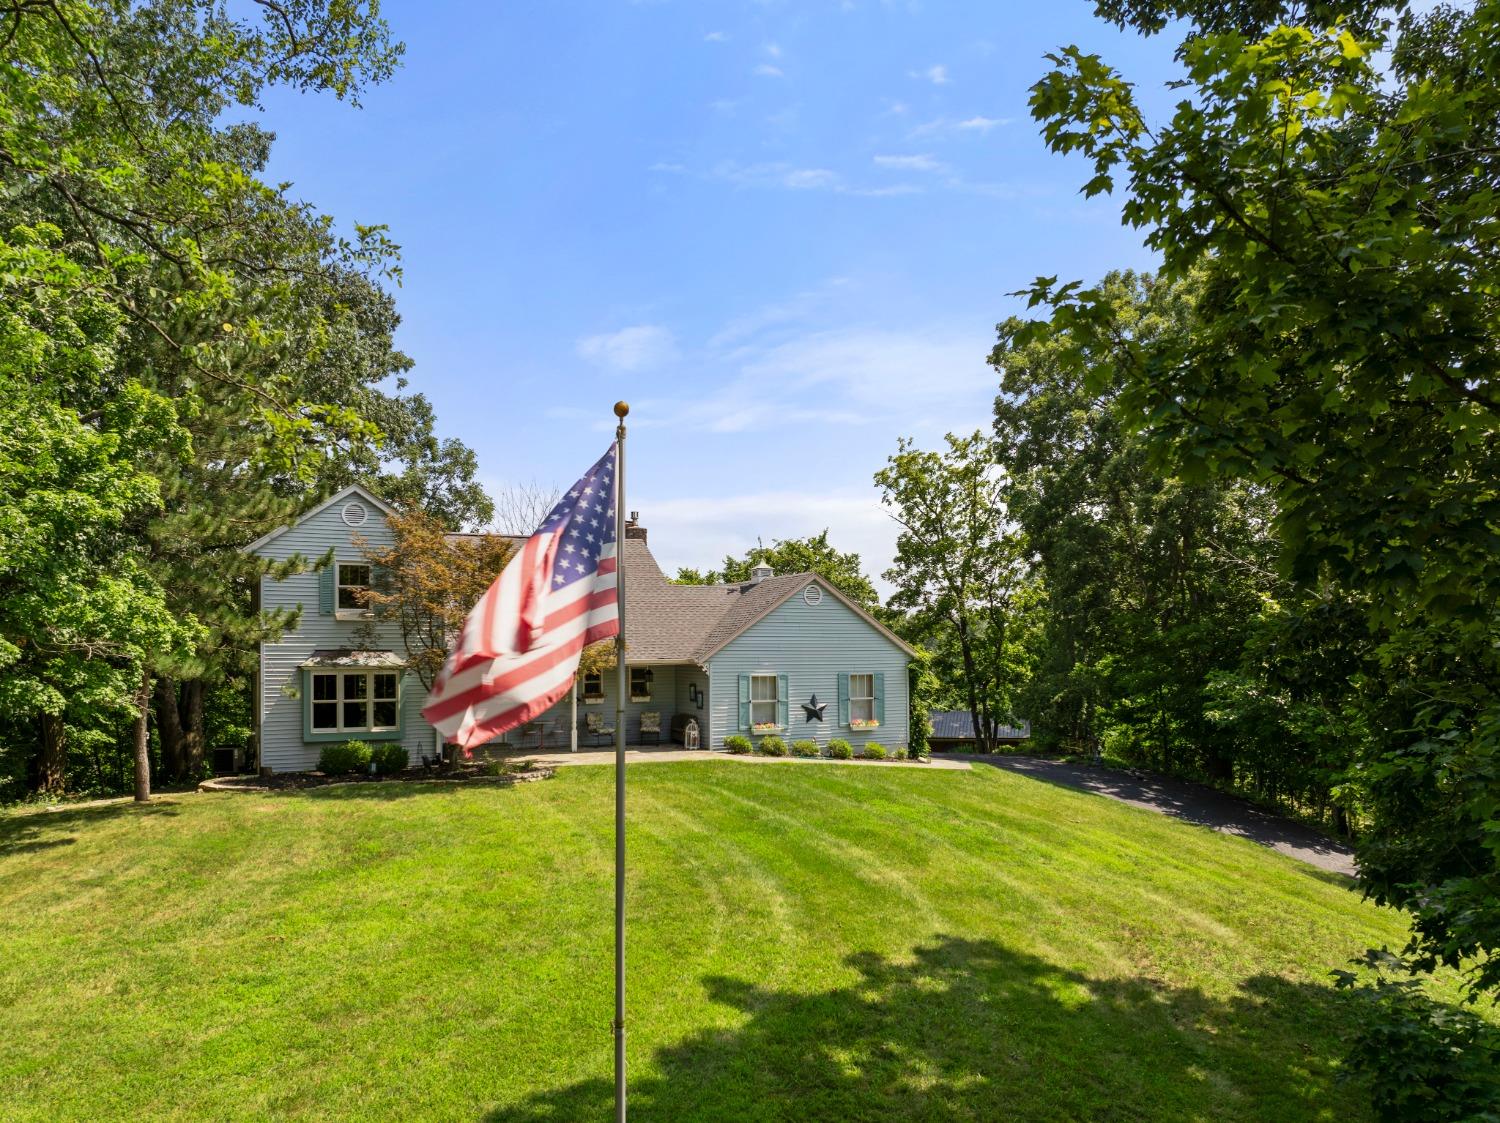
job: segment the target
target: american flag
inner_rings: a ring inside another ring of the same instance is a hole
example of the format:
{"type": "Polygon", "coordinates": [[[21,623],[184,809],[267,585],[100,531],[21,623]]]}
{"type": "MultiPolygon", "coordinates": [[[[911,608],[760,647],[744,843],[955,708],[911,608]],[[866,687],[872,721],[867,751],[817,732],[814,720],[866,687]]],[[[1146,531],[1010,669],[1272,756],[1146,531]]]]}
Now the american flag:
{"type": "Polygon", "coordinates": [[[612,446],[553,508],[543,523],[512,558],[467,617],[458,642],[435,682],[422,715],[449,740],[467,751],[535,718],[568,693],[584,646],[618,634],[617,549],[615,530],[616,445],[612,446]]]}

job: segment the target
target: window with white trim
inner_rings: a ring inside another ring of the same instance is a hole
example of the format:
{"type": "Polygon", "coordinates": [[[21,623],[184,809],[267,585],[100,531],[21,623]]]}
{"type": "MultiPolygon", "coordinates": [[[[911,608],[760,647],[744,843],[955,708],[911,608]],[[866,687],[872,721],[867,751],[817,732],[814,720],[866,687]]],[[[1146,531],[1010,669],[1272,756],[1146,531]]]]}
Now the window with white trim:
{"type": "Polygon", "coordinates": [[[370,608],[363,594],[370,588],[372,582],[371,565],[362,563],[338,563],[336,570],[336,609],[341,612],[363,612],[370,608]]]}
{"type": "Polygon", "coordinates": [[[870,673],[849,675],[849,713],[851,722],[873,722],[875,718],[874,675],[870,673]]]}
{"type": "Polygon", "coordinates": [[[778,677],[774,674],[751,674],[750,679],[750,718],[752,726],[764,724],[775,724],[778,719],[778,677]]]}
{"type": "Polygon", "coordinates": [[[602,701],[604,697],[603,678],[602,672],[586,672],[583,676],[583,697],[586,702],[593,702],[602,701]]]}
{"type": "Polygon", "coordinates": [[[399,703],[400,673],[393,671],[329,671],[312,671],[311,678],[309,728],[314,732],[378,732],[395,730],[399,725],[399,703]]]}
{"type": "Polygon", "coordinates": [[[653,676],[649,668],[643,667],[630,667],[629,672],[629,679],[630,701],[635,702],[649,702],[652,698],[652,684],[653,676]]]}

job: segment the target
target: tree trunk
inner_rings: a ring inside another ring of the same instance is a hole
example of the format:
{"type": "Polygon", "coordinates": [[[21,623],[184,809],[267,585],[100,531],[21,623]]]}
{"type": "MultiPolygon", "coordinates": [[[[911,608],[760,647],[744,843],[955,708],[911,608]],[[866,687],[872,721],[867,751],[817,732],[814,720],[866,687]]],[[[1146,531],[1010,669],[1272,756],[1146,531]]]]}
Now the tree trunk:
{"type": "Polygon", "coordinates": [[[148,670],[142,673],[142,681],[135,698],[136,712],[134,723],[134,797],[136,802],[148,802],[150,798],[150,771],[148,721],[152,691],[152,678],[148,670]]]}
{"type": "Polygon", "coordinates": [[[35,784],[39,791],[60,795],[64,790],[66,753],[66,728],[63,715],[42,714],[40,718],[39,745],[35,768],[35,784]]]}
{"type": "Polygon", "coordinates": [[[1334,831],[1341,837],[1348,839],[1353,837],[1352,825],[1347,810],[1343,806],[1336,804],[1332,808],[1333,816],[1334,831]]]}
{"type": "Polygon", "coordinates": [[[184,732],[184,773],[192,780],[201,776],[205,755],[206,740],[204,710],[204,684],[201,680],[195,679],[182,683],[181,688],[181,705],[180,714],[184,732]]]}
{"type": "Polygon", "coordinates": [[[161,750],[160,775],[168,780],[180,780],[184,772],[184,733],[178,706],[177,688],[173,679],[162,677],[156,680],[154,696],[156,720],[161,750]]]}
{"type": "Polygon", "coordinates": [[[976,686],[977,676],[966,623],[960,618],[957,629],[964,668],[964,675],[971,719],[975,733],[976,749],[981,753],[989,752],[989,744],[981,725],[981,715],[976,686]]]}

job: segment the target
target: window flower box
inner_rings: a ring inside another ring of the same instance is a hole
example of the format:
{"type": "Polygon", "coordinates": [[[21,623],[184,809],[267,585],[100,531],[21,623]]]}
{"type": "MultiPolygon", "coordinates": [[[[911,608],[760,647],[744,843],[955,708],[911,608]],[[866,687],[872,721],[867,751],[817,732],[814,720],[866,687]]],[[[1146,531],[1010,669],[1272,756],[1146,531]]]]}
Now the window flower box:
{"type": "Polygon", "coordinates": [[[759,734],[777,733],[781,731],[782,727],[775,722],[762,722],[752,724],[752,732],[759,734]]]}
{"type": "Polygon", "coordinates": [[[850,724],[851,728],[858,729],[869,729],[878,728],[880,724],[879,720],[871,719],[851,719],[850,724]]]}

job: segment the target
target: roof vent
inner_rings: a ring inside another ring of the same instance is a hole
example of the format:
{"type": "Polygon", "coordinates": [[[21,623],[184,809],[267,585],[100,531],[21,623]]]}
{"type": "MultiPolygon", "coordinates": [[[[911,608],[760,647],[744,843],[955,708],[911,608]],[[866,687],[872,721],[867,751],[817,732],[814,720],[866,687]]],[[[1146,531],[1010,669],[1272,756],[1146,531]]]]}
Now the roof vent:
{"type": "Polygon", "coordinates": [[[358,527],[364,525],[368,518],[368,511],[364,504],[356,500],[348,503],[342,508],[342,519],[349,527],[358,527]]]}
{"type": "Polygon", "coordinates": [[[769,577],[773,576],[773,568],[763,561],[752,567],[751,572],[750,584],[754,585],[769,577]]]}

